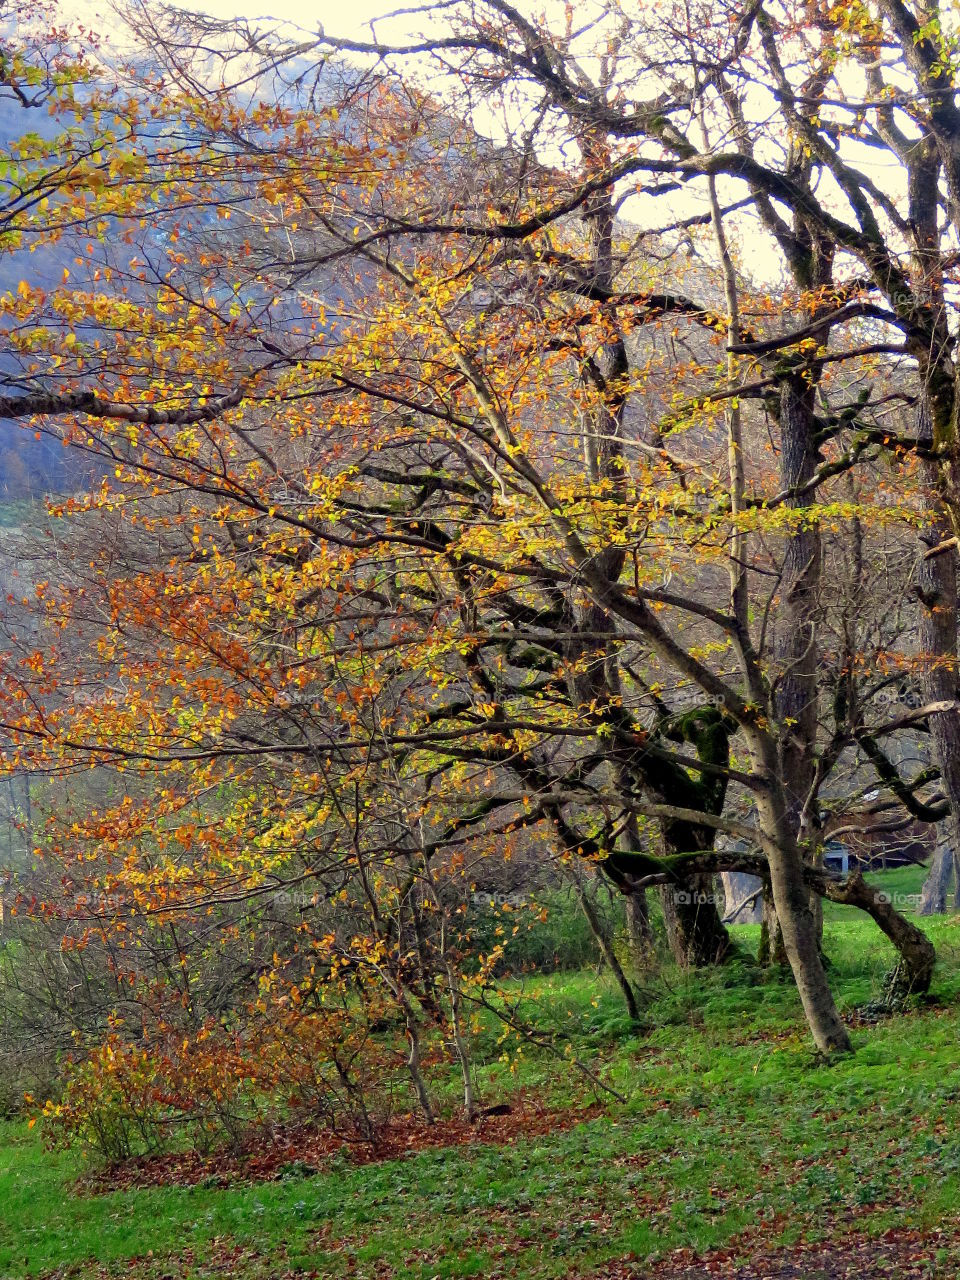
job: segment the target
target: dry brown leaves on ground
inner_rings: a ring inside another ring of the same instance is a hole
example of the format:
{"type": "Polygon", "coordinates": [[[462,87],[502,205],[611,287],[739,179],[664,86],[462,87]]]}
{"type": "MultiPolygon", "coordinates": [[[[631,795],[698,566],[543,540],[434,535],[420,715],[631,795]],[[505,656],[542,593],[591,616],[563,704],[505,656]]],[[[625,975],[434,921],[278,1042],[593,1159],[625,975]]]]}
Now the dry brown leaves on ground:
{"type": "Polygon", "coordinates": [[[960,1225],[947,1228],[920,1230],[894,1227],[877,1236],[856,1228],[836,1237],[815,1242],[799,1242],[789,1246],[772,1244],[765,1233],[743,1237],[729,1246],[702,1254],[684,1248],[655,1263],[627,1260],[598,1269],[590,1275],[590,1280],[955,1280],[960,1274],[960,1225]]]}
{"type": "Polygon", "coordinates": [[[334,1157],[345,1156],[358,1165],[393,1159],[408,1153],[428,1149],[454,1148],[479,1143],[504,1146],[518,1139],[564,1131],[603,1112],[599,1105],[561,1110],[549,1109],[522,1095],[513,1102],[506,1113],[481,1115],[472,1123],[462,1116],[443,1119],[429,1127],[419,1116],[396,1117],[384,1126],[376,1144],[308,1127],[264,1130],[240,1152],[221,1151],[203,1156],[195,1151],[140,1157],[86,1176],[83,1189],[95,1194],[140,1187],[178,1185],[203,1185],[224,1187],[240,1182],[268,1181],[280,1177],[321,1171],[334,1157]]]}

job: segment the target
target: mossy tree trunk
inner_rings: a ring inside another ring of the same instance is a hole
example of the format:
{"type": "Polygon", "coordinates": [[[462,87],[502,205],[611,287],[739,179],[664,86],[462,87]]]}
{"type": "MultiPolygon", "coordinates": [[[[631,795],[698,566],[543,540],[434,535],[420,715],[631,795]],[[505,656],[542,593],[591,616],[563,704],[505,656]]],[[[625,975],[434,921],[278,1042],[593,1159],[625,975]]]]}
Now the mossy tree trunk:
{"type": "MultiPolygon", "coordinates": [[[[647,795],[668,806],[717,815],[722,811],[727,787],[726,769],[729,765],[729,738],[736,725],[720,710],[710,703],[676,717],[665,717],[656,735],[637,746],[635,728],[621,734],[624,745],[616,746],[624,774],[635,779],[636,796],[647,795]],[[697,752],[689,769],[679,762],[667,743],[687,744],[697,752]],[[696,762],[705,767],[698,771],[696,762]]],[[[729,952],[730,939],[719,912],[713,876],[677,874],[675,882],[662,888],[664,916],[671,952],[676,962],[686,968],[720,964],[729,952]]],[[[663,855],[668,857],[713,849],[716,828],[690,821],[670,819],[659,823],[663,855]]],[[[631,868],[630,855],[620,858],[615,854],[604,864],[609,874],[620,880],[629,879],[631,868]]]]}

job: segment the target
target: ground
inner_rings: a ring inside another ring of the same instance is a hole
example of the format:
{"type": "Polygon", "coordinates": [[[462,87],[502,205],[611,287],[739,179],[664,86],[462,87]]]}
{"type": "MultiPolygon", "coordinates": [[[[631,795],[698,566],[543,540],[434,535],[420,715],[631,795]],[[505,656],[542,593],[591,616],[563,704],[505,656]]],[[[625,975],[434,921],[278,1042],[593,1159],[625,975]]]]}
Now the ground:
{"type": "MultiPolygon", "coordinates": [[[[768,979],[747,961],[709,975],[668,974],[644,985],[647,1026],[635,1033],[622,1016],[615,989],[592,972],[530,980],[530,1000],[540,1019],[569,1027],[577,1054],[627,1099],[597,1101],[584,1078],[557,1059],[526,1054],[505,1065],[494,1053],[480,1074],[486,1101],[510,1100],[514,1110],[478,1129],[453,1120],[443,1133],[453,1145],[424,1147],[416,1129],[399,1129],[390,1158],[360,1164],[351,1153],[290,1146],[283,1160],[175,1170],[156,1186],[145,1171],[96,1176],[78,1153],[45,1152],[39,1130],[19,1120],[0,1127],[0,1277],[229,1277],[251,1280],[309,1276],[363,1280],[426,1280],[475,1276],[548,1280],[690,1280],[723,1276],[749,1280],[835,1280],[840,1277],[956,1280],[960,1265],[960,920],[949,917],[928,924],[941,956],[931,1003],[874,1023],[856,1012],[879,994],[891,954],[871,924],[848,909],[830,908],[825,934],[835,988],[853,1028],[856,1056],[828,1067],[813,1057],[790,982],[768,979]]],[[[909,873],[890,873],[888,888],[907,888],[909,873]]],[[[738,930],[744,952],[755,944],[755,931],[738,930]]]]}

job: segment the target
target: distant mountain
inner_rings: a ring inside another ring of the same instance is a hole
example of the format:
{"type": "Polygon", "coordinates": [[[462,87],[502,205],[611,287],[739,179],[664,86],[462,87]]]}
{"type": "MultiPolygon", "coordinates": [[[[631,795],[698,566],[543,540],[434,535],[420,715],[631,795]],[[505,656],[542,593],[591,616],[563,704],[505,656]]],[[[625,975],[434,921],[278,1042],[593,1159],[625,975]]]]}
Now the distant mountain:
{"type": "MultiPolygon", "coordinates": [[[[48,493],[72,492],[81,487],[90,475],[89,463],[79,455],[46,438],[37,439],[34,432],[24,424],[0,419],[0,503],[32,498],[48,493]]],[[[42,245],[31,251],[25,242],[21,248],[14,250],[0,248],[0,293],[15,292],[21,281],[27,281],[33,288],[50,289],[61,283],[64,269],[71,263],[74,251],[69,245],[42,245]]],[[[12,145],[26,134],[33,133],[45,138],[57,137],[61,125],[43,109],[26,109],[12,96],[0,95],[0,163],[10,156],[12,145]]],[[[18,367],[11,354],[0,347],[0,380],[15,373],[18,367]]],[[[0,201],[9,178],[5,174],[0,189],[0,201]]]]}

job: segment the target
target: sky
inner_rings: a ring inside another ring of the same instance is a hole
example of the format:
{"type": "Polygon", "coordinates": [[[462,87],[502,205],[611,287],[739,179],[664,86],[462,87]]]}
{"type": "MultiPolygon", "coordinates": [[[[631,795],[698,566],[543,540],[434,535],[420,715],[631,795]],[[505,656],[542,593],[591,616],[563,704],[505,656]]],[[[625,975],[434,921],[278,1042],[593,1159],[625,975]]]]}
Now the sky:
{"type": "MultiPolygon", "coordinates": [[[[309,32],[315,31],[321,26],[332,33],[359,38],[369,35],[369,22],[398,8],[398,4],[389,0],[194,0],[190,3],[177,6],[188,10],[201,11],[226,20],[238,18],[261,19],[267,24],[279,20],[293,24],[309,32]]],[[[67,19],[76,19],[100,32],[116,31],[117,21],[110,4],[104,0],[59,0],[58,11],[67,19]]]]}
{"type": "MultiPolygon", "coordinates": [[[[370,21],[377,20],[379,37],[404,41],[414,34],[444,26],[446,5],[431,6],[430,0],[172,0],[176,7],[209,15],[228,22],[241,18],[269,29],[284,21],[300,29],[302,39],[322,29],[330,34],[357,39],[371,39],[370,21]],[[391,22],[386,20],[392,14],[400,14],[391,22]]],[[[122,50],[124,44],[123,25],[114,13],[111,0],[53,0],[64,20],[79,22],[94,32],[102,33],[114,48],[122,50]]],[[[657,199],[654,214],[654,225],[702,208],[703,191],[687,190],[669,201],[670,209],[665,212],[662,199],[657,199]]],[[[621,209],[621,217],[638,227],[648,222],[645,197],[630,195],[621,209]]],[[[564,0],[514,0],[519,9],[557,14],[562,21],[565,8],[564,0]]],[[[499,120],[480,111],[473,122],[482,133],[499,140],[502,136],[499,120]]],[[[760,233],[751,250],[754,268],[765,258],[768,250],[760,233]]],[[[597,7],[594,0],[575,0],[577,17],[582,21],[597,7]]],[[[551,149],[543,153],[540,159],[563,166],[572,156],[560,154],[551,149]]],[[[124,0],[112,0],[122,10],[124,0]]]]}
{"type": "MultiPolygon", "coordinates": [[[[432,18],[425,0],[351,0],[174,0],[180,8],[203,11],[228,22],[241,17],[269,28],[285,21],[299,28],[304,39],[322,28],[329,33],[353,38],[370,39],[370,20],[380,19],[380,36],[399,38],[444,22],[444,6],[438,6],[432,18]],[[381,21],[398,10],[403,14],[392,22],[381,21]],[[426,12],[411,13],[421,3],[426,12]]],[[[111,7],[111,0],[54,0],[63,19],[79,21],[115,42],[122,27],[111,7]]],[[[898,197],[902,193],[897,189],[902,176],[897,170],[889,171],[890,157],[869,153],[856,155],[857,164],[872,170],[879,185],[898,197]]],[[[751,252],[752,267],[765,275],[776,263],[765,263],[770,249],[757,229],[751,252]]],[[[643,197],[632,197],[622,212],[627,219],[641,226],[645,222],[643,197]]],[[[521,8],[563,12],[562,0],[518,0],[521,8]]],[[[699,187],[695,197],[692,191],[678,198],[678,213],[686,210],[693,196],[699,209],[699,187]]],[[[585,17],[593,7],[592,0],[576,0],[577,18],[585,17]]],[[[721,199],[734,198],[742,194],[742,188],[722,184],[721,199]]],[[[477,121],[483,132],[496,136],[499,130],[491,119],[489,128],[477,121]]],[[[658,200],[656,222],[661,222],[658,200]]]]}

